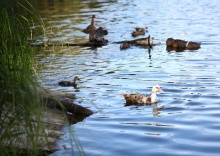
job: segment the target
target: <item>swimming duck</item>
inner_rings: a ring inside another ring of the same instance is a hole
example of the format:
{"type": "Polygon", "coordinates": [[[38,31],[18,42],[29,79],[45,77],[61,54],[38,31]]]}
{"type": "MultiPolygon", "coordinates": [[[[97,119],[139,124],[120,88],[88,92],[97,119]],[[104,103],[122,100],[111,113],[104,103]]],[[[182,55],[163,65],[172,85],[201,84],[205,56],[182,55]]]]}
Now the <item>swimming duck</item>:
{"type": "Polygon", "coordinates": [[[73,82],[67,81],[60,81],[58,84],[62,86],[72,86],[76,89],[78,89],[77,86],[77,80],[81,80],[77,77],[79,76],[75,76],[73,80],[73,82]]]}
{"type": "Polygon", "coordinates": [[[186,45],[186,48],[190,50],[195,50],[200,48],[201,43],[195,42],[190,42],[192,41],[188,42],[186,45]]]}
{"type": "Polygon", "coordinates": [[[83,30],[84,33],[89,34],[96,29],[95,26],[95,20],[94,22],[95,15],[93,15],[92,18],[91,23],[87,28],[83,30]]]}
{"type": "Polygon", "coordinates": [[[132,32],[132,36],[135,37],[141,35],[145,35],[145,28],[135,28],[135,31],[132,32]]]}
{"type": "Polygon", "coordinates": [[[122,96],[126,101],[126,102],[125,106],[136,105],[140,106],[143,105],[151,105],[149,104],[157,102],[157,99],[156,92],[161,92],[163,91],[161,87],[158,85],[157,85],[153,87],[152,90],[151,96],[147,96],[142,94],[120,94],[120,96],[122,96]]]}
{"type": "Polygon", "coordinates": [[[166,42],[167,47],[182,48],[186,48],[186,44],[187,42],[183,40],[178,39],[168,38],[166,42]]]}
{"type": "Polygon", "coordinates": [[[196,50],[200,48],[201,43],[195,42],[190,42],[192,41],[188,42],[183,40],[178,39],[168,38],[166,42],[167,47],[179,48],[183,49],[196,50]]]}

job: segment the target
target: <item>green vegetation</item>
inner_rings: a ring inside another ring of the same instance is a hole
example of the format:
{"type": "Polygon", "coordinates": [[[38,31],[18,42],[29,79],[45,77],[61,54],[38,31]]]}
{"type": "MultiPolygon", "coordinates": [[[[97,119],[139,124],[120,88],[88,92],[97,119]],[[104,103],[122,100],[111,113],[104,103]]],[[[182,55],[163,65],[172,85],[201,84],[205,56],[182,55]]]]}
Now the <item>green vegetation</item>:
{"type": "MultiPolygon", "coordinates": [[[[37,141],[40,134],[42,136],[44,128],[40,120],[41,115],[39,111],[41,104],[38,97],[37,89],[37,76],[35,72],[33,55],[34,55],[32,47],[28,44],[27,40],[30,35],[30,29],[31,23],[28,21],[33,21],[26,15],[32,13],[23,5],[15,1],[4,1],[0,1],[0,29],[1,33],[0,38],[0,94],[0,147],[1,155],[17,155],[20,149],[24,148],[27,155],[38,155],[38,145],[37,141]],[[14,6],[22,10],[15,14],[12,10],[14,6]]],[[[24,2],[28,7],[29,3],[24,2]]]]}

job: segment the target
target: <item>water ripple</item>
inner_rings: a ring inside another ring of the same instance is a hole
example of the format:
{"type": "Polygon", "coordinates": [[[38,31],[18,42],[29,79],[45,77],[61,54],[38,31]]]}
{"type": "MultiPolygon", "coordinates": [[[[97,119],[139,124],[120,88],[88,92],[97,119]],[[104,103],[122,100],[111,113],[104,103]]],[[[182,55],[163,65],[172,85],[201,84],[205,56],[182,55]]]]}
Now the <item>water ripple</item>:
{"type": "MultiPolygon", "coordinates": [[[[75,102],[94,110],[95,114],[87,118],[82,122],[70,126],[69,130],[64,128],[66,135],[59,140],[68,149],[54,153],[58,155],[72,155],[71,147],[77,147],[79,141],[86,155],[92,156],[103,155],[186,155],[219,155],[220,151],[220,125],[219,121],[220,115],[220,106],[219,102],[220,96],[220,80],[219,75],[220,71],[219,58],[220,39],[219,30],[219,10],[220,6],[218,1],[194,1],[190,0],[176,2],[171,0],[158,2],[153,0],[137,2],[129,0],[114,1],[92,1],[72,2],[64,0],[48,7],[46,2],[38,2],[42,8],[38,8],[43,17],[46,27],[47,37],[54,43],[72,43],[86,41],[89,37],[81,32],[88,25],[93,14],[97,16],[96,21],[97,26],[102,26],[108,29],[109,33],[106,37],[109,41],[108,45],[96,49],[77,47],[54,47],[48,51],[42,52],[42,49],[37,49],[36,57],[39,62],[39,74],[42,84],[46,87],[76,94],[77,98],[75,102]],[[151,58],[147,48],[134,46],[129,49],[120,51],[119,46],[112,42],[133,39],[130,34],[136,26],[148,27],[149,31],[145,35],[150,35],[163,44],[154,47],[151,51],[151,58]],[[149,95],[152,87],[157,84],[163,87],[164,92],[158,94],[158,103],[149,106],[139,107],[134,106],[124,107],[125,101],[118,95],[122,93],[141,93],[149,95]],[[182,52],[166,51],[165,40],[169,37],[202,42],[201,48],[195,51],[189,50],[182,52]],[[79,83],[80,91],[76,93],[73,87],[61,87],[56,83],[61,80],[71,80],[76,74],[82,79],[79,83]],[[70,141],[71,132],[75,137],[75,141],[70,141]]],[[[74,155],[82,155],[80,149],[74,149],[74,155]]]]}

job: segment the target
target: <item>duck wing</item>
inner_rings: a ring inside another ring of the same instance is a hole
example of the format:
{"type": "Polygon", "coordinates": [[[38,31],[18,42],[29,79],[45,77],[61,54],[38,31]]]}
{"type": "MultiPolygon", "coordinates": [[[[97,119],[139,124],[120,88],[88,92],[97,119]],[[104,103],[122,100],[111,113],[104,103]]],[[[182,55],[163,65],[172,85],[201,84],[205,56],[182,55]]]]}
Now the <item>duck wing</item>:
{"type": "Polygon", "coordinates": [[[126,101],[126,105],[124,106],[137,105],[149,105],[151,102],[151,97],[141,94],[120,94],[126,101]]]}
{"type": "Polygon", "coordinates": [[[92,29],[92,26],[90,25],[88,26],[86,26],[88,27],[81,32],[83,32],[87,34],[89,34],[92,29]]]}
{"type": "Polygon", "coordinates": [[[59,85],[64,86],[72,86],[73,84],[69,81],[61,81],[57,84],[59,85]]]}

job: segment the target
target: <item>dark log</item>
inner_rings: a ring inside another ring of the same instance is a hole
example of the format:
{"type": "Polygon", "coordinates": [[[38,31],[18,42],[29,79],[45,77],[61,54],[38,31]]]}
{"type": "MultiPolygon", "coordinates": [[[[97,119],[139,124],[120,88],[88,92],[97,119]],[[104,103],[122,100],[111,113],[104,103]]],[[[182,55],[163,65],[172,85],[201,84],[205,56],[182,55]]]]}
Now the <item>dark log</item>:
{"type": "Polygon", "coordinates": [[[150,38],[149,36],[145,38],[141,38],[132,40],[127,40],[123,41],[113,42],[114,44],[118,44],[127,43],[133,45],[144,45],[149,46],[150,44],[151,47],[155,45],[159,45],[160,44],[158,41],[158,43],[153,40],[153,38],[150,38]]]}
{"type": "Polygon", "coordinates": [[[102,42],[91,42],[77,43],[72,43],[58,44],[49,44],[51,43],[46,44],[46,46],[45,45],[44,43],[40,44],[31,44],[31,46],[37,47],[47,47],[47,48],[55,46],[67,46],[67,47],[71,46],[75,46],[88,47],[98,47],[102,46],[107,45],[108,41],[109,40],[105,40],[102,42]]]}
{"type": "Polygon", "coordinates": [[[151,46],[154,45],[161,44],[159,43],[154,42],[153,38],[150,37],[150,34],[147,38],[143,38],[132,40],[116,42],[114,43],[120,44],[120,48],[121,50],[125,49],[130,48],[131,45],[139,46],[143,46],[148,48],[149,50],[149,55],[150,53],[150,49],[154,48],[151,46]]]}
{"type": "Polygon", "coordinates": [[[39,89],[39,93],[41,97],[41,100],[46,103],[46,106],[50,108],[54,108],[75,114],[76,115],[83,115],[88,116],[94,113],[94,112],[87,108],[80,105],[76,104],[73,103],[75,96],[74,94],[66,93],[60,91],[45,89],[39,89]]]}
{"type": "Polygon", "coordinates": [[[64,110],[64,111],[72,113],[76,115],[83,115],[88,116],[94,113],[94,112],[85,107],[82,106],[77,104],[74,104],[72,99],[66,98],[55,99],[53,98],[48,98],[43,100],[47,102],[47,107],[52,108],[56,108],[60,110],[64,110]]]}
{"type": "MultiPolygon", "coordinates": [[[[90,47],[98,47],[107,45],[108,41],[109,40],[105,40],[104,37],[101,41],[99,37],[94,36],[94,38],[90,39],[91,40],[86,42],[80,43],[72,43],[58,44],[54,44],[46,43],[46,47],[59,46],[68,46],[66,47],[73,46],[90,47]]],[[[158,45],[160,44],[159,42],[155,42],[153,38],[145,37],[146,38],[141,38],[132,40],[128,40],[113,42],[113,44],[118,44],[127,43],[133,45],[139,45],[148,46],[150,42],[151,47],[152,46],[158,45]]],[[[43,44],[31,44],[31,46],[39,46],[43,47],[44,46],[45,48],[45,43],[41,43],[43,44]]]]}

